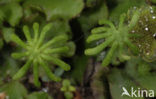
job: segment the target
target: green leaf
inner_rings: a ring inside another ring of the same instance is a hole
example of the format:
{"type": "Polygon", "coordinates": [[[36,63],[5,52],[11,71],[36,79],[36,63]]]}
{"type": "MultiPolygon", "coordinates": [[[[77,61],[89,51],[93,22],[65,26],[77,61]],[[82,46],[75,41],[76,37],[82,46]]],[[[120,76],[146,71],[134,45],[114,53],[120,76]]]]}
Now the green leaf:
{"type": "Polygon", "coordinates": [[[22,8],[18,3],[12,2],[10,3],[9,3],[5,5],[0,7],[0,10],[1,8],[4,14],[4,20],[8,21],[11,26],[13,26],[17,25],[22,17],[23,14],[22,9],[22,8]]]}
{"type": "Polygon", "coordinates": [[[8,76],[12,77],[18,70],[19,69],[18,64],[16,61],[7,55],[6,55],[4,59],[5,60],[3,65],[1,66],[0,67],[0,78],[3,78],[4,79],[8,76]]]}
{"type": "Polygon", "coordinates": [[[16,81],[12,81],[12,82],[6,84],[1,87],[0,88],[0,92],[5,92],[6,94],[9,98],[10,99],[26,99],[24,98],[27,94],[27,91],[25,87],[20,83],[16,81]]]}
{"type": "Polygon", "coordinates": [[[110,88],[110,92],[111,92],[112,99],[143,99],[145,98],[135,97],[131,97],[124,95],[126,96],[121,96],[123,91],[123,89],[121,88],[125,87],[129,93],[131,91],[131,87],[134,87],[132,88],[136,89],[138,88],[132,80],[130,79],[129,78],[123,71],[117,69],[113,69],[109,75],[108,74],[108,79],[110,88]]]}
{"type": "Polygon", "coordinates": [[[27,99],[54,99],[46,93],[44,92],[35,92],[33,93],[32,94],[28,95],[27,99]]]}
{"type": "MultiPolygon", "coordinates": [[[[47,36],[51,36],[49,37],[53,36],[52,37],[59,35],[66,34],[67,33],[71,35],[71,31],[70,26],[68,22],[69,21],[56,20],[52,22],[53,24],[52,28],[51,29],[47,34],[47,36]]],[[[70,38],[71,38],[71,37],[70,36],[70,38]]]]}
{"type": "Polygon", "coordinates": [[[74,96],[73,93],[70,92],[66,92],[64,93],[65,99],[73,99],[74,96]]]}
{"type": "Polygon", "coordinates": [[[142,87],[148,90],[154,90],[154,94],[156,97],[156,88],[155,84],[156,80],[156,73],[148,75],[147,75],[140,77],[133,78],[142,86],[144,86],[142,87]]]}
{"type": "MultiPolygon", "coordinates": [[[[151,68],[151,70],[149,68],[152,67],[152,63],[151,65],[150,63],[151,66],[149,67],[147,66],[150,65],[146,63],[145,64],[143,60],[142,62],[139,58],[134,58],[128,62],[125,70],[129,76],[133,79],[134,79],[135,83],[136,81],[138,85],[139,84],[142,88],[150,90],[154,90],[154,91],[156,95],[156,88],[155,84],[156,80],[156,73],[154,72],[152,73],[149,71],[152,71],[153,68],[151,68]],[[140,66],[141,66],[144,65],[141,69],[140,66]]],[[[153,65],[154,67],[155,65],[154,63],[153,65]]]]}
{"type": "Polygon", "coordinates": [[[27,7],[29,6],[37,9],[45,13],[47,18],[47,20],[59,18],[68,19],[70,19],[76,16],[82,11],[84,4],[83,5],[83,0],[43,0],[45,1],[41,0],[28,0],[25,2],[25,6],[27,7]]]}
{"type": "Polygon", "coordinates": [[[3,36],[5,41],[8,43],[12,40],[11,37],[11,35],[15,33],[15,32],[14,28],[4,28],[6,27],[2,28],[3,36]]]}
{"type": "Polygon", "coordinates": [[[70,80],[65,79],[64,81],[63,79],[61,91],[66,92],[73,92],[77,89],[73,86],[72,87],[70,80]]]}

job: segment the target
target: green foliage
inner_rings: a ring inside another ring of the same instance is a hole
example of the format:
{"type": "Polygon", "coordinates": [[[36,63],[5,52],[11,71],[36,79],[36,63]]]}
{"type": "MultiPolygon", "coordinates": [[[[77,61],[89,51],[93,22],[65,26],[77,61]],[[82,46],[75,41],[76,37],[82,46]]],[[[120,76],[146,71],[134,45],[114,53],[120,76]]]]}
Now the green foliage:
{"type": "Polygon", "coordinates": [[[125,55],[123,55],[124,47],[127,46],[136,54],[138,52],[137,49],[132,43],[129,39],[130,36],[132,36],[134,35],[129,33],[129,32],[134,26],[137,22],[139,17],[139,11],[136,11],[133,16],[130,22],[129,21],[129,25],[125,25],[124,22],[126,15],[124,14],[120,16],[120,20],[119,25],[120,26],[116,27],[110,21],[106,20],[101,20],[99,21],[99,25],[107,25],[109,26],[104,26],[95,28],[90,32],[92,33],[87,39],[87,43],[101,39],[105,39],[105,41],[97,46],[98,47],[86,49],[85,52],[86,55],[95,55],[99,53],[105,49],[106,47],[111,46],[111,47],[107,55],[104,59],[102,63],[103,66],[108,66],[111,61],[112,58],[115,51],[118,51],[119,55],[116,57],[119,57],[120,60],[126,60],[125,55]]]}
{"type": "Polygon", "coordinates": [[[54,99],[46,93],[44,92],[34,92],[28,95],[27,93],[28,93],[25,87],[20,83],[16,81],[13,81],[2,85],[0,88],[0,94],[2,92],[6,94],[6,98],[13,99],[54,99]]]}
{"type": "Polygon", "coordinates": [[[74,0],[76,1],[70,0],[46,0],[42,1],[44,0],[27,0],[25,3],[26,8],[28,6],[30,6],[39,10],[40,11],[45,13],[46,15],[47,20],[49,20],[58,18],[69,19],[74,17],[80,13],[83,8],[83,0],[74,0]]]}
{"type": "MultiPolygon", "coordinates": [[[[141,35],[141,37],[137,38],[136,37],[132,37],[131,39],[133,43],[134,44],[139,48],[139,52],[140,54],[145,60],[150,62],[156,60],[156,38],[155,40],[156,35],[155,30],[156,32],[156,27],[155,29],[156,23],[156,12],[154,8],[155,7],[145,6],[144,6],[139,9],[140,13],[140,17],[136,25],[131,31],[132,35],[133,34],[141,35]]],[[[135,9],[134,10],[130,10],[129,13],[129,17],[131,17],[131,12],[132,14],[135,9]]]]}
{"type": "Polygon", "coordinates": [[[137,98],[135,97],[131,98],[133,97],[125,96],[121,96],[122,91],[123,93],[122,87],[125,87],[129,93],[130,91],[131,93],[131,88],[133,85],[134,89],[137,89],[138,86],[136,85],[135,84],[126,74],[125,72],[124,74],[124,71],[116,69],[114,69],[110,72],[112,73],[108,75],[109,84],[110,88],[111,95],[113,98],[114,99],[145,99],[143,98],[137,97],[137,98]]]}
{"type": "Polygon", "coordinates": [[[53,25],[50,31],[48,31],[50,32],[46,34],[49,34],[46,36],[54,36],[58,35],[67,34],[68,33],[69,35],[70,33],[69,38],[72,38],[70,36],[72,35],[70,27],[68,21],[56,20],[54,22],[53,20],[53,25]],[[52,32],[52,33],[51,34],[51,32],[52,32]]]}
{"type": "Polygon", "coordinates": [[[144,62],[145,61],[140,61],[138,65],[138,72],[140,75],[144,75],[144,76],[149,74],[149,73],[151,69],[151,68],[148,63],[144,62]]]}
{"type": "Polygon", "coordinates": [[[6,84],[1,87],[0,88],[0,92],[5,92],[9,99],[25,99],[26,95],[27,95],[27,91],[25,87],[20,83],[16,81],[12,81],[12,82],[6,84]]]}
{"type": "MultiPolygon", "coordinates": [[[[156,79],[155,73],[149,72],[155,69],[151,67],[156,65],[155,64],[151,64],[146,62],[138,57],[137,58],[133,58],[128,61],[126,65],[126,68],[121,70],[122,69],[119,69],[115,68],[110,71],[111,72],[108,76],[109,83],[111,94],[112,97],[113,95],[113,99],[134,99],[137,97],[131,97],[125,96],[121,97],[121,93],[123,92],[122,87],[125,87],[128,91],[129,92],[131,91],[131,87],[135,88],[133,89],[138,89],[138,88],[142,89],[146,89],[148,90],[152,89],[152,90],[156,91],[155,83],[156,79]]],[[[140,99],[145,99],[142,97],[140,97],[140,99]]],[[[137,99],[139,98],[138,96],[137,99]]]]}
{"type": "Polygon", "coordinates": [[[125,71],[129,76],[129,77],[133,79],[134,82],[137,82],[136,85],[139,84],[142,89],[146,89],[150,90],[150,89],[154,90],[154,91],[156,95],[156,88],[155,84],[156,80],[156,73],[154,72],[150,72],[156,69],[152,68],[155,66],[155,63],[151,64],[146,62],[143,60],[139,58],[134,58],[129,61],[128,62],[126,66],[125,71]]]}
{"type": "Polygon", "coordinates": [[[2,30],[3,34],[3,35],[5,42],[9,43],[11,40],[11,35],[15,33],[15,32],[14,28],[5,28],[4,26],[2,30]]]}
{"type": "Polygon", "coordinates": [[[8,57],[11,55],[5,55],[5,58],[4,59],[6,60],[4,64],[2,65],[4,66],[0,66],[0,71],[1,69],[0,73],[2,80],[8,77],[12,77],[15,73],[16,75],[17,70],[19,69],[18,65],[19,65],[12,57],[8,57]],[[5,73],[4,74],[4,72],[5,72],[5,73]]]}
{"type": "Polygon", "coordinates": [[[75,87],[72,86],[69,80],[63,80],[62,85],[61,91],[65,92],[64,93],[65,98],[68,99],[72,99],[73,97],[73,93],[71,92],[74,92],[76,90],[75,87]]]}
{"type": "MultiPolygon", "coordinates": [[[[70,47],[75,45],[71,43],[67,43],[68,37],[67,35],[61,35],[57,36],[50,40],[46,43],[44,41],[46,34],[47,31],[51,28],[52,24],[53,23],[50,23],[43,27],[39,36],[39,25],[38,23],[34,23],[33,26],[34,34],[32,39],[28,26],[24,26],[23,28],[24,34],[26,38],[27,42],[23,42],[17,35],[13,34],[12,36],[12,40],[20,46],[26,50],[23,52],[12,53],[12,57],[13,57],[16,59],[20,59],[24,56],[27,60],[24,66],[14,75],[13,79],[16,80],[22,77],[27,72],[31,65],[33,65],[34,84],[39,87],[40,85],[40,83],[38,79],[38,72],[39,64],[43,68],[51,80],[58,81],[62,80],[61,79],[60,77],[56,77],[50,70],[49,65],[48,67],[47,61],[52,61],[54,65],[55,64],[59,66],[66,71],[70,70],[70,66],[61,60],[59,59],[61,55],[61,54],[70,52],[74,53],[74,49],[70,49],[75,47],[70,47]]],[[[71,56],[71,53],[70,54],[71,56]]]]}
{"type": "Polygon", "coordinates": [[[23,13],[22,12],[22,8],[18,3],[14,2],[10,2],[10,3],[5,4],[2,6],[0,6],[0,19],[1,21],[5,20],[6,21],[12,26],[13,26],[17,25],[22,17],[23,13]]]}
{"type": "MultiPolygon", "coordinates": [[[[156,0],[0,0],[0,99],[3,92],[6,96],[6,99],[54,99],[64,99],[62,98],[71,99],[110,99],[108,98],[117,99],[132,99],[132,97],[126,96],[120,96],[123,91],[122,87],[125,87],[130,93],[131,87],[138,89],[154,90],[156,96],[156,88],[155,84],[156,80],[156,31],[156,6],[156,0]],[[86,47],[85,54],[82,53],[86,47]],[[93,57],[88,56],[93,54],[93,57]],[[101,65],[101,60],[102,62],[103,68],[101,65]],[[21,82],[18,82],[19,78],[21,82]],[[62,81],[61,79],[66,79],[62,81]]],[[[147,97],[140,97],[140,99],[143,99],[147,97]]]]}

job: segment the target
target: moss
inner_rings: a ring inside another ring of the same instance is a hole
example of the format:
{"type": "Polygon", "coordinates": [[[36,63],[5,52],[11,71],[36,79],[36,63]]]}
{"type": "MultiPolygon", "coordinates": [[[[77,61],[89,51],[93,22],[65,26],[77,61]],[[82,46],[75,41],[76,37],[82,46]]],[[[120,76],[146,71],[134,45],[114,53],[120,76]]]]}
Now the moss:
{"type": "Polygon", "coordinates": [[[156,13],[153,7],[147,6],[149,7],[144,7],[140,8],[140,17],[137,24],[135,26],[132,30],[131,33],[138,34],[141,36],[139,37],[132,37],[131,39],[136,46],[138,46],[140,54],[144,59],[148,61],[152,61],[156,59],[156,40],[155,36],[156,32],[156,13]]]}

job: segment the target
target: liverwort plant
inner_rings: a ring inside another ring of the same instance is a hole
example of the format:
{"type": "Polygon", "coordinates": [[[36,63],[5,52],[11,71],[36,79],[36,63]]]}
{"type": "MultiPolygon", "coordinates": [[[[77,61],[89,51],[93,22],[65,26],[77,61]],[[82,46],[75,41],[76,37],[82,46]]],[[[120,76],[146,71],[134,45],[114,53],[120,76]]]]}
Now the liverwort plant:
{"type": "MultiPolygon", "coordinates": [[[[140,17],[137,23],[131,31],[131,34],[137,34],[142,36],[140,38],[132,37],[131,38],[131,39],[134,45],[135,44],[139,49],[139,56],[141,56],[144,60],[148,62],[152,62],[156,60],[156,27],[155,29],[156,25],[156,12],[154,7],[150,6],[143,6],[140,8],[138,8],[140,13],[140,17]]],[[[130,20],[131,17],[131,13],[133,13],[134,9],[130,10],[129,11],[128,15],[130,20]]]]}
{"type": "Polygon", "coordinates": [[[118,52],[120,54],[117,56],[120,60],[124,60],[128,59],[128,56],[124,55],[123,56],[125,46],[128,46],[134,54],[137,54],[138,52],[138,50],[136,46],[131,42],[129,38],[137,35],[129,33],[135,25],[137,22],[139,18],[139,12],[140,11],[136,10],[131,20],[127,26],[125,23],[126,14],[122,14],[120,17],[119,25],[117,26],[116,26],[111,22],[107,20],[101,20],[99,21],[99,25],[105,25],[105,26],[94,28],[91,32],[92,34],[88,37],[87,42],[87,43],[91,43],[90,42],[102,39],[105,41],[100,44],[96,46],[98,47],[86,49],[85,52],[86,55],[96,55],[102,51],[107,47],[110,47],[110,49],[102,62],[102,65],[105,66],[109,65],[113,56],[114,52],[118,52]]]}
{"type": "Polygon", "coordinates": [[[20,59],[25,56],[26,62],[22,68],[13,76],[13,79],[16,80],[20,79],[26,73],[30,67],[31,66],[33,66],[33,71],[34,83],[36,86],[40,86],[39,77],[39,66],[41,66],[45,71],[49,78],[54,81],[60,81],[61,79],[61,78],[54,75],[51,71],[49,67],[48,62],[51,62],[59,66],[66,71],[70,70],[70,66],[66,63],[61,60],[60,57],[63,53],[66,54],[71,50],[69,45],[72,45],[67,42],[68,38],[68,36],[66,35],[61,35],[53,37],[52,39],[47,42],[44,42],[45,36],[46,34],[50,29],[52,25],[51,23],[50,23],[43,27],[40,34],[39,33],[39,25],[38,23],[34,23],[33,26],[34,34],[35,35],[31,36],[28,26],[24,26],[23,28],[24,34],[26,38],[27,42],[22,41],[17,35],[13,34],[12,36],[12,40],[24,49],[24,52],[18,52],[12,53],[12,57],[16,59],[20,59]]]}
{"type": "Polygon", "coordinates": [[[74,86],[72,86],[70,81],[66,79],[64,81],[63,79],[61,91],[64,92],[64,95],[66,99],[73,99],[74,95],[73,97],[73,92],[77,90],[76,89],[74,86]]]}

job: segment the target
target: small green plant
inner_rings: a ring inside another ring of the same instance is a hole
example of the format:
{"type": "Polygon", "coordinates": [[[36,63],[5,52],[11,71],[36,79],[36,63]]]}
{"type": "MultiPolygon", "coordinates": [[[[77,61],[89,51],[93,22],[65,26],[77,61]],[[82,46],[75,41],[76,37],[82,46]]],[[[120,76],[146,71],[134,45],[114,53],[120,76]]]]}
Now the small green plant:
{"type": "Polygon", "coordinates": [[[105,24],[109,26],[107,26],[98,27],[93,29],[91,32],[92,34],[88,37],[87,42],[88,43],[101,39],[103,39],[106,41],[96,46],[98,47],[86,49],[85,52],[86,55],[95,55],[99,53],[105,49],[106,47],[110,47],[110,49],[103,61],[102,64],[103,66],[107,66],[110,62],[113,56],[114,52],[119,52],[119,55],[117,57],[121,60],[130,58],[128,56],[124,55],[123,54],[125,46],[128,46],[133,52],[133,53],[137,54],[138,52],[138,51],[137,47],[133,45],[129,38],[132,36],[137,36],[129,33],[133,27],[134,27],[138,20],[139,16],[139,11],[136,11],[133,16],[130,22],[129,21],[129,25],[126,25],[124,24],[126,15],[124,14],[121,15],[120,18],[119,26],[117,27],[111,22],[107,20],[101,20],[99,21],[99,25],[105,25],[105,24]]]}
{"type": "MultiPolygon", "coordinates": [[[[139,19],[137,23],[131,31],[131,33],[141,35],[141,37],[139,37],[141,38],[131,37],[131,41],[139,48],[139,53],[142,58],[146,61],[148,62],[152,62],[156,60],[156,31],[155,33],[156,29],[156,12],[154,7],[150,6],[144,6],[140,8],[139,7],[140,15],[139,19]]],[[[129,18],[131,17],[131,13],[135,12],[133,8],[132,10],[130,10],[128,14],[129,18]]]]}
{"type": "Polygon", "coordinates": [[[73,99],[73,93],[71,92],[74,92],[76,90],[74,86],[72,86],[69,80],[63,80],[62,85],[61,91],[65,92],[64,93],[65,98],[68,99],[73,99]]]}
{"type": "Polygon", "coordinates": [[[61,78],[56,76],[51,72],[47,61],[50,61],[59,66],[66,71],[70,70],[70,66],[66,63],[59,59],[62,53],[68,53],[68,50],[70,53],[70,48],[68,42],[67,44],[68,37],[67,35],[63,35],[57,36],[53,38],[47,42],[46,43],[44,42],[45,36],[47,32],[51,28],[52,24],[50,23],[43,27],[42,31],[41,32],[39,36],[39,25],[38,23],[34,23],[33,25],[34,35],[32,39],[28,26],[24,26],[23,28],[24,34],[26,38],[27,42],[23,42],[17,35],[13,34],[12,36],[12,40],[19,45],[24,49],[24,52],[22,52],[12,53],[12,57],[17,58],[15,59],[20,59],[23,57],[25,57],[27,61],[26,61],[25,65],[13,76],[14,81],[19,79],[27,72],[31,65],[33,65],[33,69],[34,83],[36,86],[40,86],[40,83],[38,79],[39,77],[39,71],[38,73],[39,66],[43,66],[42,67],[45,71],[50,79],[56,81],[60,81],[61,79],[61,78]]]}

